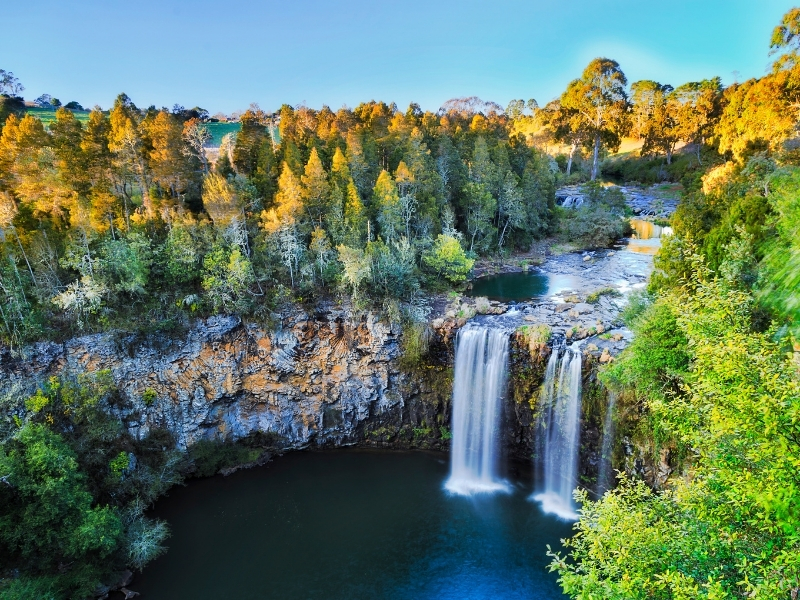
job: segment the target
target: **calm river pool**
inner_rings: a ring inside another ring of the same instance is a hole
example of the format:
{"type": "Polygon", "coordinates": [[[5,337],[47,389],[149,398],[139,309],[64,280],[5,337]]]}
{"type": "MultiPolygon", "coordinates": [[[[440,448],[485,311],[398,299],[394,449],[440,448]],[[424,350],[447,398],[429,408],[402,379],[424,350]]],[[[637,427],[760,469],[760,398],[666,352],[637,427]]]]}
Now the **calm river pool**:
{"type": "Polygon", "coordinates": [[[524,473],[512,481],[514,493],[468,498],[448,495],[442,488],[450,467],[445,454],[342,450],[338,451],[289,453],[264,467],[198,481],[174,490],[157,504],[152,516],[168,520],[172,530],[168,552],[145,568],[131,587],[145,600],[188,598],[195,600],[245,599],[563,599],[554,575],[547,572],[546,544],[559,549],[559,539],[570,535],[571,524],[543,515],[538,505],[527,500],[533,484],[524,473]]]}
{"type": "Polygon", "coordinates": [[[468,294],[474,297],[484,296],[492,300],[503,302],[528,300],[573,290],[578,288],[582,283],[582,278],[566,274],[553,274],[534,272],[513,272],[481,277],[474,280],[473,285],[468,294]]]}

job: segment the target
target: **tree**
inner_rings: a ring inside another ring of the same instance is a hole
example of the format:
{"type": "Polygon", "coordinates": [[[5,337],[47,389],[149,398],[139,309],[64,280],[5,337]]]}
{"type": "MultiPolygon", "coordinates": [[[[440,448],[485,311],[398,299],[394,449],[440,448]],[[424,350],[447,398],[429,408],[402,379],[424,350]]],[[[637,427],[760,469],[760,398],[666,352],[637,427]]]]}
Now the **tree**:
{"type": "Polygon", "coordinates": [[[275,233],[283,223],[294,226],[302,210],[304,190],[300,181],[285,162],[278,183],[278,191],[276,195],[274,208],[262,212],[262,224],[269,233],[275,233]]]}
{"type": "Polygon", "coordinates": [[[348,237],[348,242],[354,245],[359,245],[363,244],[366,231],[366,211],[355,184],[351,179],[347,186],[343,212],[344,222],[348,237]]]}
{"type": "Polygon", "coordinates": [[[443,277],[454,284],[465,280],[467,275],[474,265],[474,260],[467,257],[458,239],[449,235],[439,234],[432,248],[422,255],[422,262],[438,276],[443,277]]]}
{"type": "Polygon", "coordinates": [[[363,146],[361,136],[353,130],[347,133],[347,148],[346,155],[351,175],[356,186],[362,198],[367,199],[371,193],[373,185],[372,170],[363,146]]]}
{"type": "Polygon", "coordinates": [[[722,84],[718,77],[713,79],[687,83],[680,86],[672,92],[670,100],[677,106],[674,110],[675,116],[675,128],[678,138],[689,144],[694,144],[698,163],[702,162],[700,152],[707,138],[711,136],[719,115],[722,84]]]}
{"type": "MultiPolygon", "coordinates": [[[[110,128],[108,146],[116,160],[116,167],[123,180],[127,178],[129,174],[135,178],[138,184],[147,218],[155,217],[155,207],[152,201],[150,190],[152,179],[152,174],[147,156],[149,150],[147,140],[144,139],[141,124],[142,118],[137,108],[125,94],[119,94],[110,113],[110,128]]],[[[123,193],[125,193],[125,184],[122,183],[123,193]]]]}
{"type": "Polygon", "coordinates": [[[465,214],[466,230],[469,237],[469,251],[473,252],[480,247],[485,247],[490,236],[493,231],[492,220],[496,213],[497,202],[483,183],[468,182],[464,189],[462,205],[465,214]]]}
{"type": "Polygon", "coordinates": [[[330,209],[330,197],[331,193],[327,175],[317,152],[316,148],[312,148],[310,156],[305,168],[304,174],[301,178],[303,186],[303,198],[305,211],[308,215],[311,221],[321,225],[324,216],[330,209]]]}
{"type": "Polygon", "coordinates": [[[555,178],[552,160],[547,154],[536,151],[526,163],[522,178],[521,185],[525,210],[527,214],[526,219],[526,230],[535,238],[540,238],[546,234],[551,224],[553,211],[555,204],[555,178]]]}
{"type": "Polygon", "coordinates": [[[561,103],[565,108],[575,110],[581,116],[580,129],[584,130],[592,144],[593,156],[591,179],[595,180],[599,172],[599,158],[601,147],[605,145],[611,149],[618,148],[621,138],[627,127],[627,95],[625,90],[627,80],[618,63],[606,58],[596,58],[586,68],[580,78],[571,82],[561,98],[561,103]]]}
{"type": "Polygon", "coordinates": [[[14,97],[19,96],[25,88],[14,75],[13,72],[7,71],[0,69],[0,94],[7,94],[14,97]]]}
{"type": "Polygon", "coordinates": [[[266,139],[267,133],[265,123],[267,115],[256,105],[252,105],[240,118],[240,129],[236,135],[235,142],[230,158],[231,162],[239,173],[249,176],[256,171],[259,151],[266,139]]]}
{"type": "Polygon", "coordinates": [[[215,225],[220,231],[224,231],[234,220],[243,220],[244,216],[240,199],[234,187],[228,180],[217,174],[212,173],[205,177],[203,183],[203,206],[215,225]]]}
{"type": "Polygon", "coordinates": [[[311,237],[311,241],[309,245],[309,253],[315,265],[319,272],[320,281],[325,282],[327,268],[333,259],[334,254],[325,230],[318,227],[312,231],[311,237]]]}
{"type": "Polygon", "coordinates": [[[212,137],[208,127],[204,126],[200,120],[196,118],[191,118],[183,124],[182,137],[186,145],[182,151],[185,155],[196,158],[201,164],[203,174],[207,174],[209,170],[208,164],[208,160],[205,153],[205,147],[211,141],[212,137]]]}
{"type": "Polygon", "coordinates": [[[363,250],[349,247],[341,244],[337,249],[339,260],[343,267],[343,273],[342,278],[343,282],[349,284],[351,291],[351,295],[354,299],[358,299],[361,284],[370,278],[370,267],[371,263],[368,257],[363,250]]]}
{"type": "Polygon", "coordinates": [[[53,99],[50,94],[45,93],[36,98],[33,102],[38,106],[44,108],[48,108],[52,107],[52,101],[53,99]]]}
{"type": "Polygon", "coordinates": [[[219,243],[214,245],[203,261],[203,272],[202,285],[215,311],[222,311],[233,312],[244,309],[249,289],[255,280],[251,263],[238,246],[231,248],[219,243]]]}
{"type": "Polygon", "coordinates": [[[388,171],[382,170],[373,190],[373,203],[382,236],[387,243],[391,243],[398,238],[403,228],[403,219],[401,201],[394,180],[388,171]]]}
{"type": "Polygon", "coordinates": [[[575,153],[585,143],[589,135],[589,131],[584,125],[584,119],[580,112],[576,109],[564,106],[560,100],[555,100],[547,104],[539,113],[541,119],[556,141],[569,146],[568,161],[566,167],[566,174],[570,176],[575,153]]]}
{"type": "Polygon", "coordinates": [[[52,570],[61,562],[88,561],[90,557],[106,558],[115,551],[122,538],[122,525],[117,514],[109,507],[93,506],[93,500],[85,485],[85,477],[80,473],[75,455],[60,436],[41,424],[26,424],[16,435],[13,443],[0,450],[0,476],[4,484],[0,487],[0,534],[5,550],[14,556],[52,570]]]}
{"type": "Polygon", "coordinates": [[[774,72],[794,68],[797,64],[797,53],[800,46],[800,8],[795,7],[789,10],[783,17],[781,22],[773,31],[770,44],[771,54],[780,54],[774,65],[774,72]]]}
{"type": "Polygon", "coordinates": [[[678,100],[672,96],[673,88],[669,85],[663,85],[657,82],[649,80],[636,81],[631,86],[632,122],[632,134],[644,142],[640,154],[645,155],[662,152],[666,155],[667,165],[671,164],[672,158],[676,145],[680,139],[680,135],[677,124],[678,100]]]}
{"type": "Polygon", "coordinates": [[[525,209],[523,203],[523,196],[516,175],[510,171],[508,171],[503,181],[497,203],[498,211],[498,251],[502,253],[509,229],[521,228],[524,224],[525,220],[525,209]]]}
{"type": "Polygon", "coordinates": [[[162,110],[157,113],[154,119],[144,121],[151,148],[148,157],[154,180],[174,198],[178,197],[180,192],[185,190],[192,175],[193,170],[187,159],[193,155],[188,150],[182,134],[183,128],[180,122],[171,114],[162,110]]]}

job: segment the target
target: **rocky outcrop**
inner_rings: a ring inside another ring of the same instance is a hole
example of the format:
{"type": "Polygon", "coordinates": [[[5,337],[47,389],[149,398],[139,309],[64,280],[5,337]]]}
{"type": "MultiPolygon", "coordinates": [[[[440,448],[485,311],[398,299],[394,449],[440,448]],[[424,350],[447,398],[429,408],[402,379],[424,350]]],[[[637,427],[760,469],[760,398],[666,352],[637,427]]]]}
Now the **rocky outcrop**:
{"type": "Polygon", "coordinates": [[[141,438],[154,428],[167,428],[182,448],[202,439],[237,439],[257,430],[279,435],[286,447],[342,445],[364,442],[414,444],[414,430],[426,433],[415,438],[442,438],[436,420],[445,425],[450,392],[436,383],[436,376],[448,377],[446,366],[427,370],[426,377],[414,377],[400,368],[400,327],[381,320],[373,312],[353,313],[350,309],[330,305],[318,309],[313,315],[297,309],[284,316],[275,331],[225,315],[195,322],[186,335],[174,340],[155,335],[142,340],[132,335],[105,333],[73,339],[63,344],[43,343],[33,346],[25,360],[4,359],[0,371],[0,391],[23,396],[52,375],[64,372],[80,373],[109,369],[125,401],[119,415],[133,434],[141,438]]]}
{"type": "MultiPolygon", "coordinates": [[[[659,190],[657,185],[646,188],[628,185],[618,187],[625,197],[626,202],[635,215],[648,216],[660,218],[667,218],[677,209],[678,197],[666,196],[659,190]]],[[[573,185],[560,188],[555,193],[556,203],[565,208],[578,208],[583,205],[586,200],[585,191],[581,185],[573,185]]]]}

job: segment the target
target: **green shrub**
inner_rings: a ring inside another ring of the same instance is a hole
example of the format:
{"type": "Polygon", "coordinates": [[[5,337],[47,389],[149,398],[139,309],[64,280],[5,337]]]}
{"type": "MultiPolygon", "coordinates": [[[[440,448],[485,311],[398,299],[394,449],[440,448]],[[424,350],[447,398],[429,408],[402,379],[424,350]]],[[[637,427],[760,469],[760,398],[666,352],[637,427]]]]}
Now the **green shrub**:
{"type": "Polygon", "coordinates": [[[605,287],[588,294],[586,298],[586,302],[594,304],[599,302],[600,297],[605,295],[615,297],[621,296],[620,292],[614,288],[609,287],[605,287]]]}
{"type": "Polygon", "coordinates": [[[574,244],[580,248],[586,249],[610,247],[629,231],[629,224],[620,215],[616,214],[602,204],[584,204],[580,208],[573,210],[568,209],[560,211],[560,234],[562,242],[574,244]]]}
{"type": "Polygon", "coordinates": [[[440,234],[437,238],[432,248],[422,256],[422,261],[433,273],[455,284],[464,281],[471,270],[475,261],[467,256],[458,239],[451,236],[440,234]]]}
{"type": "Polygon", "coordinates": [[[151,388],[146,388],[142,395],[142,400],[146,406],[151,406],[155,401],[157,397],[157,393],[151,388]]]}
{"type": "Polygon", "coordinates": [[[403,331],[401,341],[401,351],[400,362],[402,366],[408,369],[417,368],[428,354],[431,340],[431,330],[426,323],[406,322],[403,327],[403,331]]]}

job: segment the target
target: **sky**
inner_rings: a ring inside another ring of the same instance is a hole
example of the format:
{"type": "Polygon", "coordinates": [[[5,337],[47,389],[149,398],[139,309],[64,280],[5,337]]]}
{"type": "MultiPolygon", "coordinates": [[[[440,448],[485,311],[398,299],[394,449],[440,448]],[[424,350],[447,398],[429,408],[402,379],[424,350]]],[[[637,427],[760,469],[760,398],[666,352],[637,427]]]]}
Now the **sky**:
{"type": "Polygon", "coordinates": [[[282,104],[337,107],[373,100],[395,101],[402,109],[413,101],[432,111],[451,98],[475,95],[505,105],[513,98],[535,98],[541,105],[558,96],[592,59],[601,55],[618,61],[630,82],[647,78],[674,85],[719,75],[725,84],[763,75],[771,61],[768,52],[770,33],[794,2],[774,0],[498,0],[492,2],[419,0],[391,3],[380,0],[193,1],[157,0],[38,0],[34,2],[8,2],[2,9],[4,25],[0,41],[0,68],[14,72],[24,86],[26,100],[48,93],[64,102],[75,100],[86,106],[109,107],[118,93],[125,91],[138,106],[201,106],[212,113],[240,110],[255,102],[272,111],[282,104]]]}

